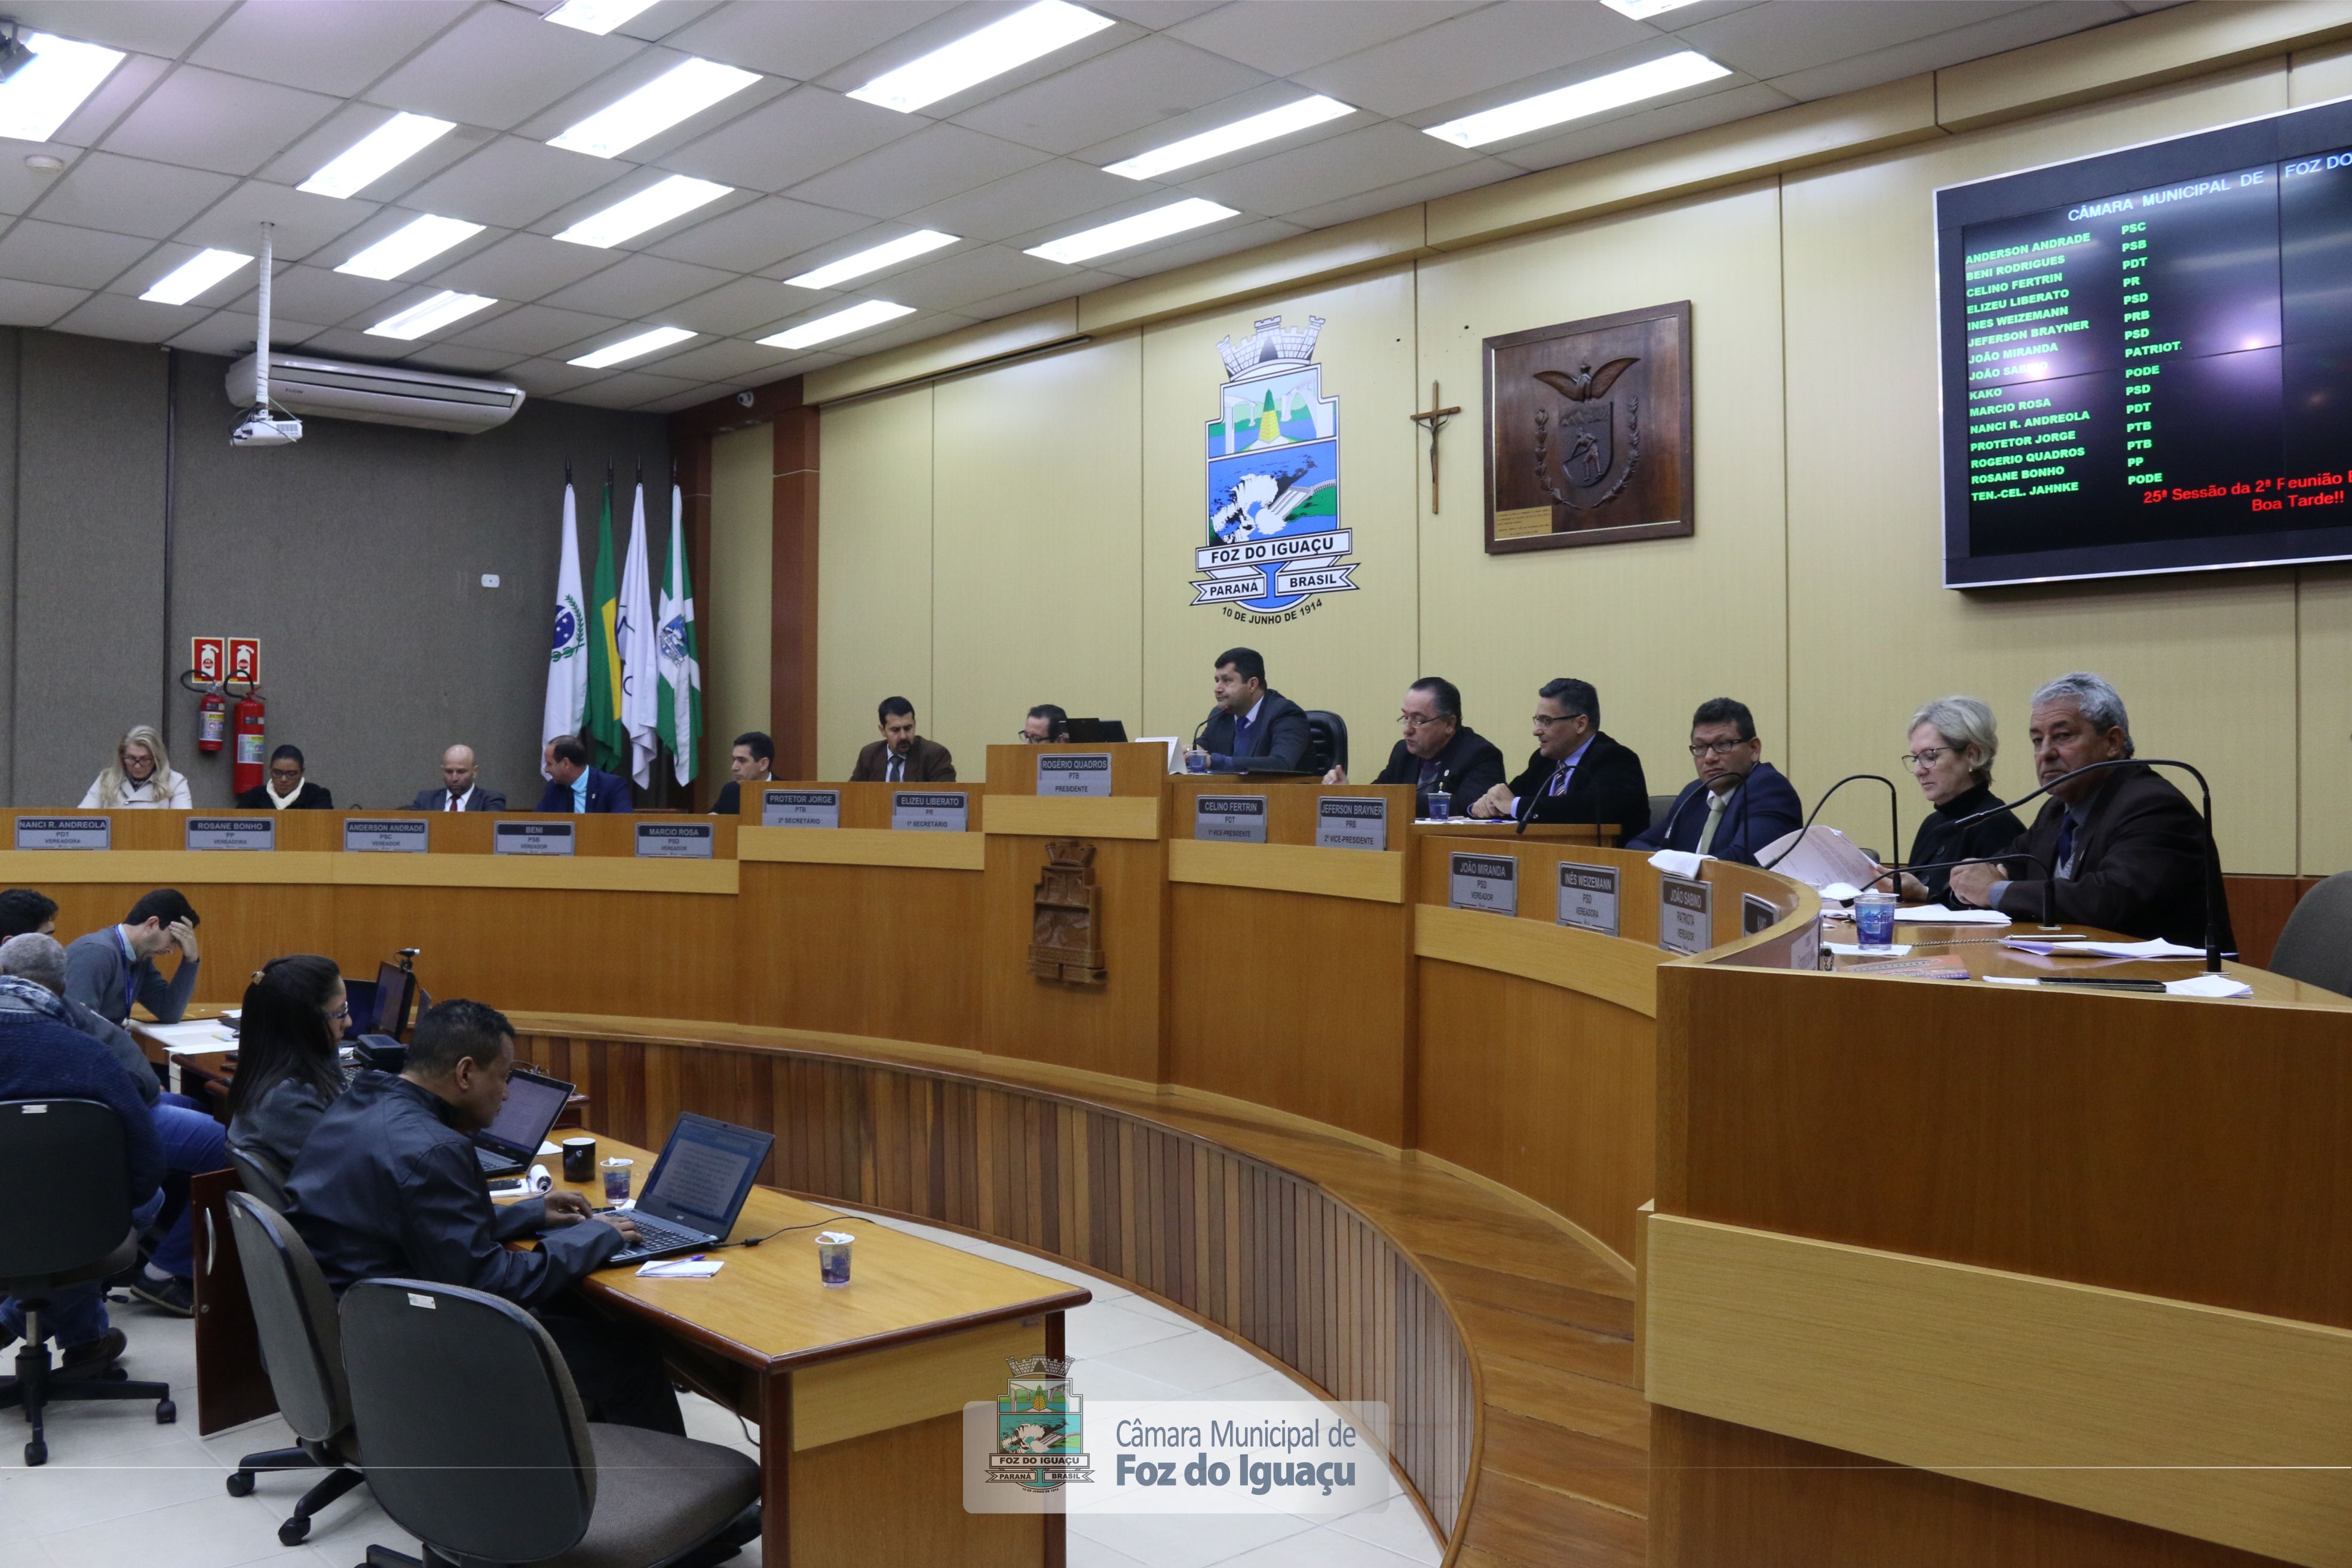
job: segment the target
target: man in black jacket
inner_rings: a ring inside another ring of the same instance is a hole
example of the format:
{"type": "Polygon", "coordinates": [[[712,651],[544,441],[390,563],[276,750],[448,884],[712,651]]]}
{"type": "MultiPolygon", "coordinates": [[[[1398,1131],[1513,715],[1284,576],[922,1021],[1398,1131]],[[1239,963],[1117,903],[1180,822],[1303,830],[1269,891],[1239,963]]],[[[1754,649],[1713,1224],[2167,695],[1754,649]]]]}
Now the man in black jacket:
{"type": "Polygon", "coordinates": [[[1533,823],[1614,824],[1622,838],[1630,838],[1649,826],[1649,806],[1645,778],[1639,757],[1600,729],[1600,706],[1596,689],[1589,682],[1562,676],[1540,687],[1532,725],[1538,746],[1523,772],[1507,785],[1497,784],[1472,806],[1472,814],[1483,818],[1515,818],[1533,823]]]}
{"type": "Polygon", "coordinates": [[[1221,654],[1216,661],[1213,685],[1215,706],[1203,725],[1191,754],[1207,772],[1237,772],[1254,767],[1269,771],[1297,771],[1302,767],[1311,742],[1304,709],[1266,685],[1264,659],[1255,650],[1237,646],[1221,654]]]}
{"type": "Polygon", "coordinates": [[[567,1289],[611,1258],[636,1231],[626,1216],[595,1217],[581,1195],[567,1190],[494,1207],[470,1135],[496,1120],[514,1062],[512,1030],[504,1016],[478,1002],[454,999],[429,1009],[416,1024],[402,1074],[363,1071],[320,1117],[287,1181],[289,1215],[337,1295],[362,1278],[407,1277],[478,1289],[532,1310],[549,1330],[570,1368],[590,1417],[683,1434],[682,1416],[654,1343],[644,1333],[598,1316],[567,1289]],[[537,1250],[517,1250],[505,1244],[536,1233],[537,1250]]]}
{"type": "MultiPolygon", "coordinates": [[[[1393,747],[1385,767],[1372,782],[1379,785],[1416,784],[1416,816],[1430,816],[1430,789],[1441,783],[1462,811],[1502,781],[1506,763],[1498,748],[1462,723],[1459,688],[1444,677],[1427,676],[1412,682],[1401,704],[1400,721],[1405,735],[1393,747]]],[[[1325,777],[1326,783],[1347,784],[1346,768],[1335,766],[1325,777]]]]}

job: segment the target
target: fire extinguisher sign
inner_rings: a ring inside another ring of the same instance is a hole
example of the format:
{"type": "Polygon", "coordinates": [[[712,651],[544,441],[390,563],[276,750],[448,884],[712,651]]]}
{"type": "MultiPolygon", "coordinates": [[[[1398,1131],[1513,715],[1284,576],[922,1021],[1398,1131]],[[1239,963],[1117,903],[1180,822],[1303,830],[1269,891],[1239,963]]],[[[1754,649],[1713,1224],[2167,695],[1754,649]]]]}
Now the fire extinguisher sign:
{"type": "Polygon", "coordinates": [[[226,652],[229,677],[241,683],[257,683],[259,679],[259,639],[251,637],[231,637],[226,640],[226,652]]]}
{"type": "Polygon", "coordinates": [[[225,640],[220,637],[199,637],[191,638],[191,669],[194,679],[204,683],[216,683],[222,679],[225,668],[225,640]]]}

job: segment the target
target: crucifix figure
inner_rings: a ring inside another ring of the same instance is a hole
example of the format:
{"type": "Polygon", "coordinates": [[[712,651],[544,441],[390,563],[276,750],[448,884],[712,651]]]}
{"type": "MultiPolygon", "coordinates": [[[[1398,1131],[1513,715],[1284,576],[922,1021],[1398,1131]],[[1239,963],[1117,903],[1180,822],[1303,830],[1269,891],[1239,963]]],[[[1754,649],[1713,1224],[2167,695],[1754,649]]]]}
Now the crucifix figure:
{"type": "Polygon", "coordinates": [[[1430,469],[1432,487],[1432,513],[1439,512],[1439,455],[1438,436],[1444,424],[1463,411],[1457,406],[1439,406],[1439,382],[1433,381],[1432,409],[1410,415],[1414,423],[1427,425],[1430,442],[1430,469]]]}

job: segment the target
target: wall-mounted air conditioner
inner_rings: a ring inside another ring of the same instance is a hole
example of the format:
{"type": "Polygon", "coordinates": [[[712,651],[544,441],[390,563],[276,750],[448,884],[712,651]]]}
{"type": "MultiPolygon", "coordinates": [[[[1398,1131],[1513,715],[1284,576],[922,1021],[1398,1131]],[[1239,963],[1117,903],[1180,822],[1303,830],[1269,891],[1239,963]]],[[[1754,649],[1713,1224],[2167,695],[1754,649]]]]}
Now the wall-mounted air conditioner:
{"type": "MultiPolygon", "coordinates": [[[[269,363],[269,400],[274,406],[297,414],[469,434],[490,430],[510,419],[526,400],[524,391],[509,383],[401,366],[379,366],[273,351],[269,363]]],[[[240,408],[256,402],[256,356],[248,354],[230,366],[225,382],[228,401],[240,408]]]]}

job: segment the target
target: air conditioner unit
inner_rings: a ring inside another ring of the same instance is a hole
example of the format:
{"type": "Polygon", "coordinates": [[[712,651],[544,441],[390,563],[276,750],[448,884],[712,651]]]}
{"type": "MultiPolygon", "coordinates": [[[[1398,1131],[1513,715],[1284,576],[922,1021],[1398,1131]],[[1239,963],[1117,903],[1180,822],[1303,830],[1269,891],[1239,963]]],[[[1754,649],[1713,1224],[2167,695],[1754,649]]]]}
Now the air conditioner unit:
{"type": "MultiPolygon", "coordinates": [[[[272,352],[268,365],[272,405],[296,414],[469,434],[490,430],[509,421],[526,400],[524,391],[509,383],[406,367],[373,365],[272,352]]],[[[228,368],[225,384],[229,402],[242,408],[256,402],[256,357],[249,353],[228,368]]]]}

